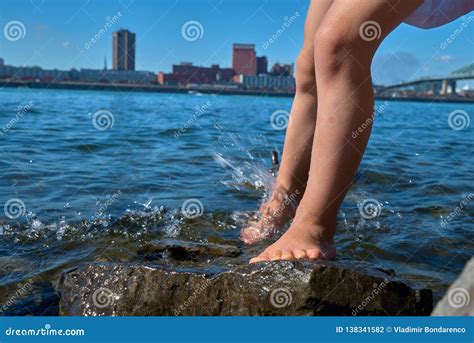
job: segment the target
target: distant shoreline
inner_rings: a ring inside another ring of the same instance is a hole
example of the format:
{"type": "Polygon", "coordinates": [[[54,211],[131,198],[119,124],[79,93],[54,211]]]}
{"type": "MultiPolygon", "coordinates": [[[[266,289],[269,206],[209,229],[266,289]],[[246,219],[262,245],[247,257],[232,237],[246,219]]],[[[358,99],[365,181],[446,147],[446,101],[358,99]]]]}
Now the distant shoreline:
{"type": "MultiPolygon", "coordinates": [[[[24,81],[0,80],[0,88],[15,88],[50,89],[80,90],[97,91],[115,91],[138,92],[167,93],[186,94],[191,93],[233,95],[263,96],[276,97],[285,97],[290,98],[294,96],[293,92],[276,91],[268,90],[249,90],[216,88],[206,88],[192,87],[188,88],[179,86],[153,85],[123,84],[92,83],[84,82],[56,82],[50,83],[46,82],[24,81]]],[[[439,96],[435,97],[424,96],[406,97],[395,97],[379,96],[375,95],[375,100],[396,101],[442,102],[467,103],[474,103],[474,98],[460,97],[443,97],[439,96]]]]}

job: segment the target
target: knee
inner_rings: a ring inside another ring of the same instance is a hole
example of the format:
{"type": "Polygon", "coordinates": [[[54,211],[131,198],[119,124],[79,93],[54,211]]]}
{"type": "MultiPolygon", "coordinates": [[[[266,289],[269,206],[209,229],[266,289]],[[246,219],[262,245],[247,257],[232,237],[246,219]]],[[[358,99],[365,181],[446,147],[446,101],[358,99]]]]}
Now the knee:
{"type": "Polygon", "coordinates": [[[363,46],[364,41],[360,37],[358,32],[352,32],[348,26],[338,21],[325,21],[314,36],[314,57],[315,61],[316,75],[324,77],[327,76],[333,77],[342,73],[350,73],[356,71],[361,68],[365,68],[367,59],[370,54],[364,55],[364,52],[368,52],[369,46],[363,46]]]}
{"type": "Polygon", "coordinates": [[[315,68],[314,64],[313,51],[307,49],[303,49],[303,50],[299,55],[296,61],[296,87],[298,92],[311,93],[316,93],[316,87],[315,68]]]}

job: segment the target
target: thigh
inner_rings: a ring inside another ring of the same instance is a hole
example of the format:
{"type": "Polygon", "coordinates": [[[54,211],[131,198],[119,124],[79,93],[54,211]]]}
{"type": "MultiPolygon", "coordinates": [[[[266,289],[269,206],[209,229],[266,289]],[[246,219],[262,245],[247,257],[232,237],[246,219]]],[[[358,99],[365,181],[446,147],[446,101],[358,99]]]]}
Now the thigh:
{"type": "Polygon", "coordinates": [[[325,15],[328,11],[334,0],[311,0],[307,13],[304,30],[304,43],[303,48],[301,52],[304,56],[307,61],[314,64],[314,37],[325,15]]]}
{"type": "Polygon", "coordinates": [[[304,36],[305,43],[312,45],[313,43],[314,36],[317,30],[325,15],[328,11],[332,4],[333,4],[334,0],[311,0],[307,13],[307,15],[305,23],[304,36]]]}
{"type": "Polygon", "coordinates": [[[412,13],[423,3],[423,0],[335,0],[324,17],[320,29],[324,31],[323,36],[334,36],[343,41],[349,41],[352,45],[370,50],[374,53],[385,37],[397,27],[412,13]]]}

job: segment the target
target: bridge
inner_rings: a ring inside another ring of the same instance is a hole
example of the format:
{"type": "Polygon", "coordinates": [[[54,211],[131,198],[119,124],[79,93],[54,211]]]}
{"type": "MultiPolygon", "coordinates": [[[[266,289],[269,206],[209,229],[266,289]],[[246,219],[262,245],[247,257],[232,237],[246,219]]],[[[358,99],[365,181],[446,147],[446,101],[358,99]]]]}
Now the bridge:
{"type": "Polygon", "coordinates": [[[474,80],[474,64],[471,64],[454,72],[451,75],[443,77],[421,78],[416,80],[404,82],[387,86],[381,87],[380,90],[382,92],[386,90],[395,89],[413,86],[425,85],[433,91],[437,91],[439,88],[439,95],[447,95],[449,86],[452,94],[456,94],[456,85],[457,81],[470,80],[474,80]]]}

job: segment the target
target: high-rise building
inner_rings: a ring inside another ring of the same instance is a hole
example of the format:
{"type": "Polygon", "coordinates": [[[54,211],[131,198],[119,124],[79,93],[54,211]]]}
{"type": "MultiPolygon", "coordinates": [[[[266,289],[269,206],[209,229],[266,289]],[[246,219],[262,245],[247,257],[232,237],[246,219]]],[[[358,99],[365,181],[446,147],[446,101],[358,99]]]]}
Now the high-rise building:
{"type": "Polygon", "coordinates": [[[135,34],[127,30],[122,29],[113,33],[113,70],[135,70],[135,34]]]}
{"type": "Polygon", "coordinates": [[[262,57],[257,57],[257,75],[263,74],[267,74],[268,72],[268,61],[266,56],[260,56],[262,57]]]}
{"type": "Polygon", "coordinates": [[[255,46],[254,44],[233,44],[233,55],[232,68],[237,75],[257,75],[257,64],[255,46]]]}

